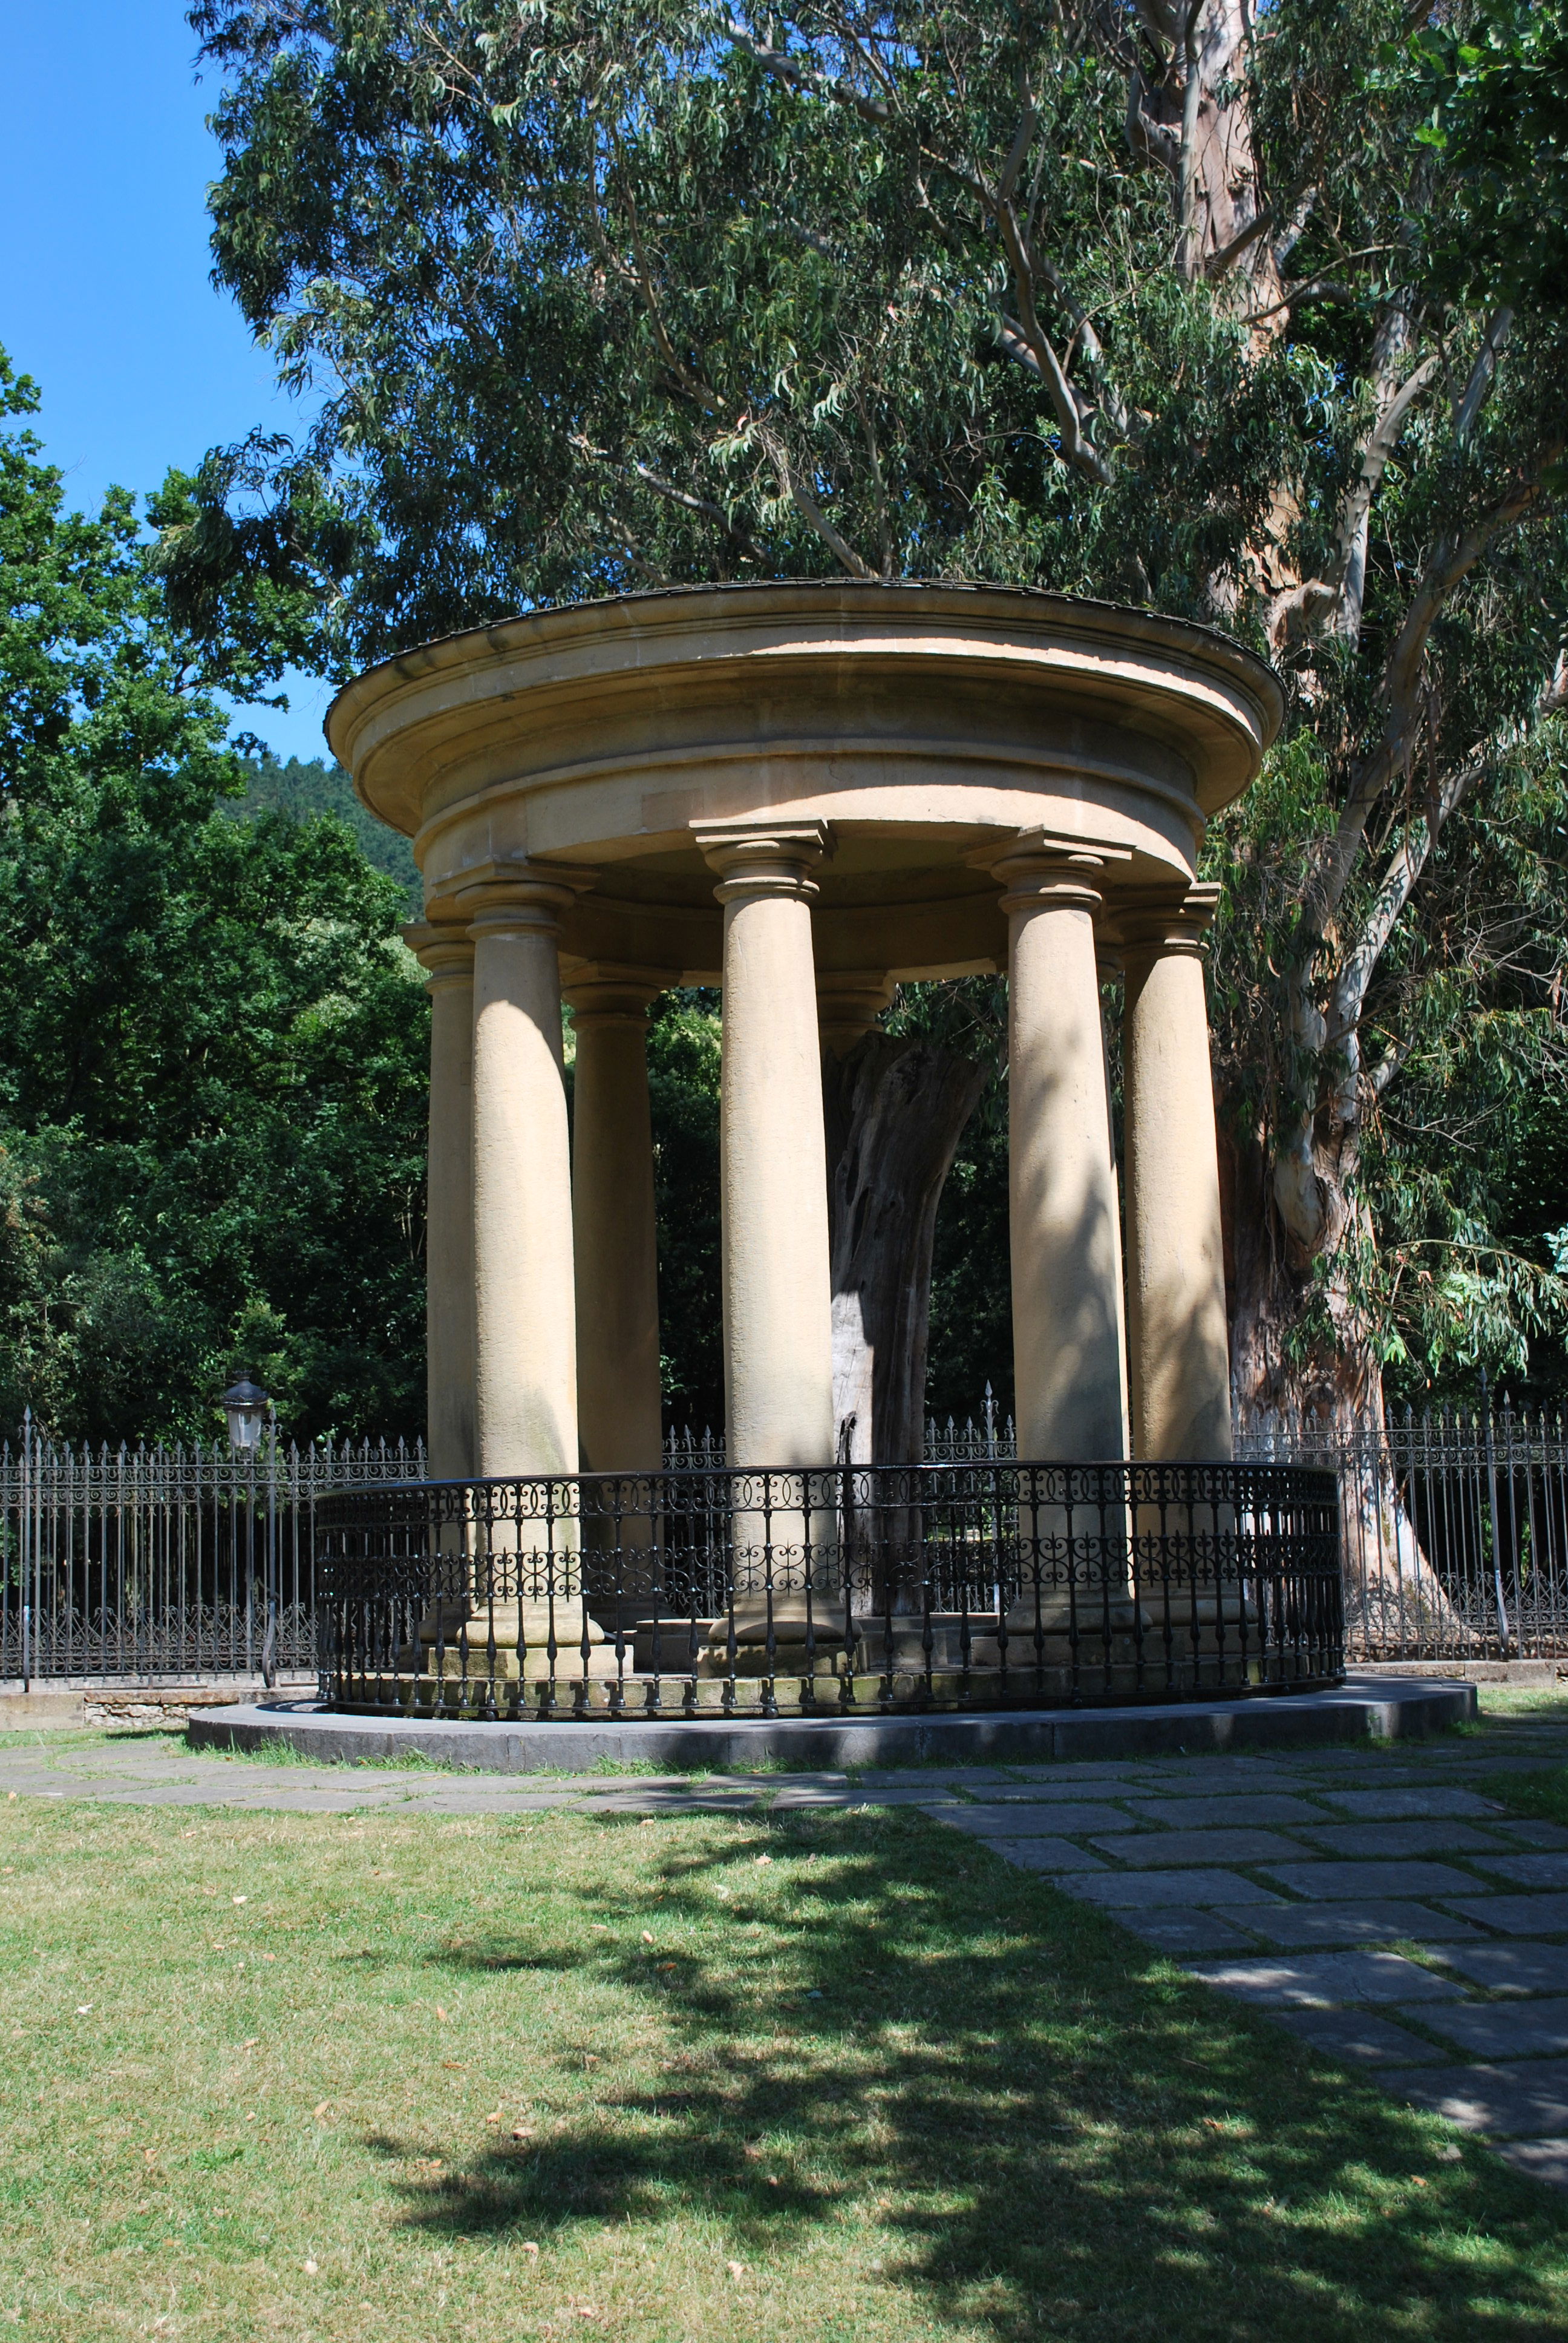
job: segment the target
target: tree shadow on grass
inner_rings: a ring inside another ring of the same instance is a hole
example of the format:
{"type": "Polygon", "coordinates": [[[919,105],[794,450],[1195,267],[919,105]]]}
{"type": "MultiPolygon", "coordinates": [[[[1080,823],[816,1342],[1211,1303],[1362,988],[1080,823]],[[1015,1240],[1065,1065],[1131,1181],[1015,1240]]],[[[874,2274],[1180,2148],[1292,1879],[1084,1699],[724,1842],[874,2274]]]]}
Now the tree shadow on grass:
{"type": "MultiPolygon", "coordinates": [[[[1568,2317],[1568,2219],[1558,2201],[1467,2145],[1455,2161],[1446,2132],[1150,1955],[1116,1925],[920,1816],[806,1813],[699,1838],[681,1828],[651,1865],[614,1871],[581,1898],[582,1934],[555,1944],[496,1936],[438,1956],[458,1971],[585,1969],[658,2007],[671,2049],[659,2076],[620,2083],[607,2062],[604,2097],[558,2131],[485,2149],[459,2167],[403,2181],[407,2220],[437,2234],[543,2236],[586,2217],[654,2219],[685,2209],[717,2218],[750,2254],[838,2251],[861,2222],[902,2240],[880,2283],[908,2288],[923,2314],[1009,2343],[1049,2338],[1281,2338],[1520,2337],[1559,2332],[1568,2317]],[[614,1936],[596,1945],[587,1930],[602,1911],[614,1936]],[[758,1853],[778,1865],[759,1886],[758,1853]]],[[[384,2136],[372,2145],[403,2163],[412,2148],[384,2136]]]]}

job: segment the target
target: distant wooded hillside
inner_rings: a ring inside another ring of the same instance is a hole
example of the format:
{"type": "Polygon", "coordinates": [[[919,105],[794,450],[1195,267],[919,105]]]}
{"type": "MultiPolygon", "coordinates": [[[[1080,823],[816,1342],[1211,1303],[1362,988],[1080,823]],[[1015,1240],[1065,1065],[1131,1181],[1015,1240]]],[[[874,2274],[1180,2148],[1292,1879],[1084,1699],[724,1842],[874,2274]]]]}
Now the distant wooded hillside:
{"type": "Polygon", "coordinates": [[[371,815],[356,796],[347,773],[324,759],[280,761],[269,756],[246,761],[248,784],[243,799],[229,802],[228,810],[238,820],[275,810],[300,822],[320,815],[333,815],[350,827],[365,856],[374,868],[395,878],[409,890],[411,911],[420,909],[420,880],[409,841],[371,815]]]}

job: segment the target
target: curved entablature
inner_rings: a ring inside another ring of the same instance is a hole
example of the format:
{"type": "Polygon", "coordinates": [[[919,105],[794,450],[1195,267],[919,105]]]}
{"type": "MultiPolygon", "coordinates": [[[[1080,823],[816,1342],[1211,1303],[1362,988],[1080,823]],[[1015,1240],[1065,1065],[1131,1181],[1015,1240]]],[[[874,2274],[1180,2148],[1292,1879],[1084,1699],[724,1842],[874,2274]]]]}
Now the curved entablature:
{"type": "Polygon", "coordinates": [[[1192,877],[1205,820],[1248,786],[1280,721],[1282,696],[1271,669],[1231,640],[1177,619],[1042,593],[997,588],[832,582],[674,589],[542,612],[422,647],[368,671],[337,698],[327,736],[367,807],[414,840],[434,918],[480,870],[557,860],[596,874],[562,923],[568,954],[651,961],[678,979],[717,968],[719,925],[709,874],[695,840],[706,824],[761,819],[827,823],[834,850],[821,870],[815,920],[824,965],[879,964],[904,974],[997,963],[1004,943],[995,890],[972,862],[988,843],[1040,828],[1115,851],[1121,899],[1163,893],[1192,877]]]}

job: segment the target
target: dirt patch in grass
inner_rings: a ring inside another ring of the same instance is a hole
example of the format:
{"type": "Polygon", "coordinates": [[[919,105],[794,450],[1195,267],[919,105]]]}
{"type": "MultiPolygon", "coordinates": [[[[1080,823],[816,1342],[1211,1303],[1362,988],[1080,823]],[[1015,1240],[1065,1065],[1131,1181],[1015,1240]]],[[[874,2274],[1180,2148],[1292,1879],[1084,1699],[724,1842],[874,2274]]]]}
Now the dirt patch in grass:
{"type": "Polygon", "coordinates": [[[1161,2342],[1548,2335],[1568,2322],[1568,2238],[1559,2201],[1154,1959],[1115,1926],[920,1815],[872,1812],[751,1817],[294,1815],[27,1803],[0,1805],[4,2160],[0,2171],[0,2330],[76,2343],[111,2337],[489,2343],[606,2331],[630,2343],[1161,2338],[1161,2342]]]}

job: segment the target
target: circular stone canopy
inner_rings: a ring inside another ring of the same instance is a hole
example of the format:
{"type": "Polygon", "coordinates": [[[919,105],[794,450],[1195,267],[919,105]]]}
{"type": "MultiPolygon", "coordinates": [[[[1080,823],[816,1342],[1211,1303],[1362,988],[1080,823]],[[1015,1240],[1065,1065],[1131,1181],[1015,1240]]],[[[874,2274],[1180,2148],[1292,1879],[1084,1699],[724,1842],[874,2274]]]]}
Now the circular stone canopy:
{"type": "Polygon", "coordinates": [[[520,866],[561,866],[574,897],[560,919],[562,960],[633,966],[670,984],[719,981],[722,918],[699,838],[724,830],[814,831],[827,845],[812,920],[819,975],[869,970],[903,980],[1006,968],[1006,925],[991,866],[1025,835],[1101,858],[1107,919],[1180,896],[1192,881],[1206,819],[1248,788],[1282,718],[1282,693],[1271,668],[1231,640],[1199,626],[1131,609],[1026,589],[840,580],[670,589],[546,610],[420,647],[369,670],[341,691],[327,714],[327,740],[369,809],[413,840],[431,920],[464,919],[458,890],[520,866]]]}

